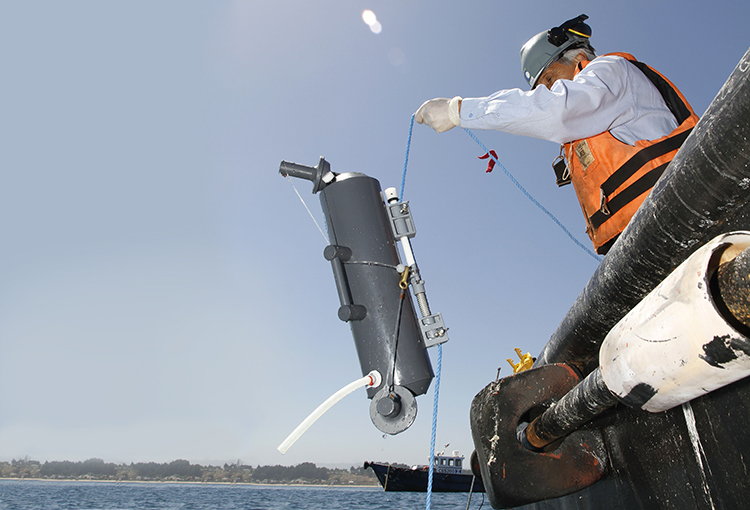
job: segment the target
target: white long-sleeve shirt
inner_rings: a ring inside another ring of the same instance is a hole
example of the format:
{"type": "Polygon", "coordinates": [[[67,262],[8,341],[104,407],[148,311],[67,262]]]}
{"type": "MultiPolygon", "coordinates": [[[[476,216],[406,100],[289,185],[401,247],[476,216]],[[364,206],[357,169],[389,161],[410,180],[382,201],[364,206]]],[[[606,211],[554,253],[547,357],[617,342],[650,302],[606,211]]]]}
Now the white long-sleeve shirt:
{"type": "Polygon", "coordinates": [[[640,70],[622,57],[609,55],[595,58],[572,80],[558,79],[550,90],[542,85],[531,91],[516,89],[501,90],[487,97],[462,99],[460,114],[460,127],[470,129],[491,129],[563,143],[590,137],[608,131],[619,140],[632,145],[638,140],[653,140],[668,134],[677,127],[677,123],[657,89],[640,70]]]}

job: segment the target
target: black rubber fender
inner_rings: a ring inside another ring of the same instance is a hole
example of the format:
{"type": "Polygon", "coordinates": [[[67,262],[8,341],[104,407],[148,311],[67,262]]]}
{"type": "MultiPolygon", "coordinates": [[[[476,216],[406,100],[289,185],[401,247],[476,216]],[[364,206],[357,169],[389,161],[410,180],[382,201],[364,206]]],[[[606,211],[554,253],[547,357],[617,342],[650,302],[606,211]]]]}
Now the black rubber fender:
{"type": "Polygon", "coordinates": [[[533,452],[523,447],[517,438],[516,429],[536,409],[541,410],[563,396],[581,381],[575,369],[563,364],[550,364],[515,374],[488,385],[473,400],[470,413],[471,428],[482,479],[492,508],[509,508],[570,494],[593,484],[603,476],[607,468],[607,456],[599,430],[578,429],[552,447],[551,451],[533,452]]]}

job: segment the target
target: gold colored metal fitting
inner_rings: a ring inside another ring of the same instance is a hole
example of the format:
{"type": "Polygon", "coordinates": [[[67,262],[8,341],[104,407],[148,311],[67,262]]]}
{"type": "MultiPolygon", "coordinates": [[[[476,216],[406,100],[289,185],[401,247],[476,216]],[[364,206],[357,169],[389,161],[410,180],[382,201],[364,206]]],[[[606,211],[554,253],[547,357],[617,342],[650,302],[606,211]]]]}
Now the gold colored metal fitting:
{"type": "Polygon", "coordinates": [[[529,369],[533,366],[534,360],[530,353],[522,354],[521,348],[516,348],[514,349],[520,359],[520,363],[516,363],[510,358],[507,359],[513,369],[513,373],[515,374],[529,369]]]}
{"type": "Polygon", "coordinates": [[[406,267],[402,273],[400,278],[399,285],[400,289],[405,290],[408,288],[408,281],[409,271],[409,267],[406,267]]]}

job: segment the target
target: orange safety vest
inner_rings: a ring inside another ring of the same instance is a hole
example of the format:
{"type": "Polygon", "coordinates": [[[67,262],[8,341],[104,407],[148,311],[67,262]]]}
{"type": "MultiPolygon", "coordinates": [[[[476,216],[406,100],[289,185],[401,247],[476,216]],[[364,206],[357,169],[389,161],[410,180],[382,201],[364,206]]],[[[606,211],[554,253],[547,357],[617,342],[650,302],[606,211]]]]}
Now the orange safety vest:
{"type": "MultiPolygon", "coordinates": [[[[698,117],[680,91],[666,78],[657,71],[635,59],[632,55],[624,53],[610,53],[627,59],[645,74],[657,88],[679,124],[675,130],[660,139],[648,141],[638,141],[632,146],[616,139],[609,131],[584,139],[564,144],[565,157],[569,171],[569,180],[561,180],[558,167],[558,184],[562,185],[572,181],[587,223],[587,232],[598,254],[605,254],[626,226],[674,156],[697,122],[698,117]]],[[[583,61],[578,66],[576,74],[582,70],[590,61],[583,61]]]]}

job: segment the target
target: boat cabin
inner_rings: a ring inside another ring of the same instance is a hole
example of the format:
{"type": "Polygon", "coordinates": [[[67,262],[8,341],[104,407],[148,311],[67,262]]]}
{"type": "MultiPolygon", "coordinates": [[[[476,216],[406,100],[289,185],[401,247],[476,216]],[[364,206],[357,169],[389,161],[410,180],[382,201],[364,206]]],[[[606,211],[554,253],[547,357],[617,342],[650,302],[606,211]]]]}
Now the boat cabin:
{"type": "Polygon", "coordinates": [[[434,462],[434,469],[436,473],[453,474],[460,474],[464,471],[462,467],[464,456],[459,455],[459,451],[453,451],[451,455],[446,455],[441,452],[435,455],[434,462]]]}

